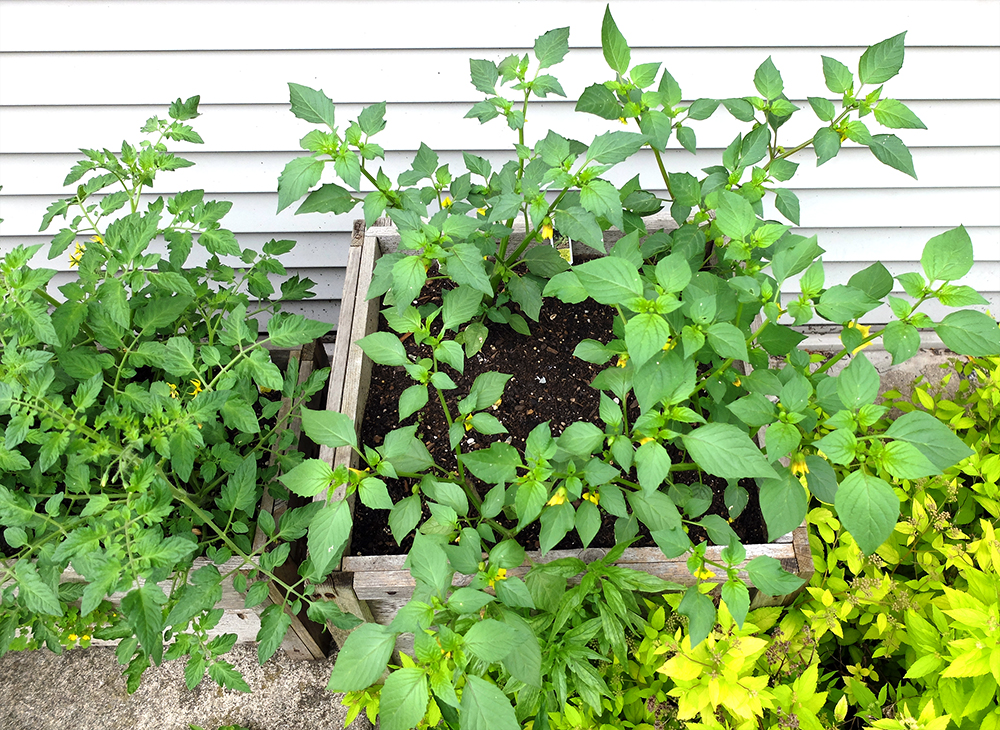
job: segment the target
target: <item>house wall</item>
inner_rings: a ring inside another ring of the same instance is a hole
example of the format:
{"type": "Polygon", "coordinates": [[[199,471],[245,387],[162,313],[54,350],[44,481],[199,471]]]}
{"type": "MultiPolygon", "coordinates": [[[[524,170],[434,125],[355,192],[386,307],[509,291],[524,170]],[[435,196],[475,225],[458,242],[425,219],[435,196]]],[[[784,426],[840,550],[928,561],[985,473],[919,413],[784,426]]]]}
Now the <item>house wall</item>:
{"type": "MultiPolygon", "coordinates": [[[[583,87],[611,76],[599,47],[604,1],[427,0],[420,2],[340,0],[0,0],[0,219],[0,254],[19,244],[45,243],[58,226],[39,234],[41,216],[51,201],[68,193],[61,182],[83,147],[120,147],[121,139],[138,140],[138,127],[177,98],[200,94],[202,117],[192,122],[206,143],[171,145],[197,166],[160,176],[154,191],[163,194],[204,187],[207,197],[234,201],[225,222],[245,245],[260,245],[272,238],[293,238],[300,244],[285,260],[289,270],[317,281],[317,296],[298,310],[336,324],[352,219],[361,215],[293,215],[294,207],[276,215],[276,180],[286,162],[300,152],[298,141],[311,127],[288,112],[288,80],[326,90],[345,124],[367,104],[387,100],[387,128],[375,139],[386,148],[385,170],[391,177],[407,167],[421,141],[461,172],[461,149],[502,161],[515,137],[500,118],[484,126],[462,116],[481,97],[468,80],[469,57],[499,60],[511,52],[527,52],[537,34],[569,24],[571,53],[553,70],[570,98],[550,97],[529,109],[528,143],[552,128],[585,141],[615,125],[572,109],[583,87]]],[[[916,269],[925,240],[961,222],[972,235],[977,265],[965,281],[986,295],[994,314],[1000,312],[1000,3],[983,0],[755,0],[618,0],[611,10],[633,49],[633,62],[662,61],[680,83],[686,98],[753,95],[753,70],[771,54],[791,99],[804,107],[806,95],[828,95],[824,85],[819,55],[829,55],[855,68],[863,47],[908,29],[905,65],[884,93],[909,105],[930,129],[895,131],[912,149],[918,181],[880,164],[866,149],[847,144],[838,157],[817,170],[811,149],[799,153],[800,170],[789,186],[800,196],[802,228],[826,249],[827,284],[842,283],[857,269],[881,259],[893,273],[916,269]]],[[[722,110],[695,127],[701,152],[696,159],[673,143],[664,160],[669,171],[694,171],[720,161],[722,150],[743,126],[722,110]]],[[[664,194],[652,156],[641,156],[607,176],[620,183],[638,172],[649,189],[664,194]]],[[[807,108],[786,125],[788,141],[807,139],[820,124],[807,108]]],[[[35,263],[60,269],[59,281],[71,276],[65,255],[50,263],[42,253],[35,263]]]]}

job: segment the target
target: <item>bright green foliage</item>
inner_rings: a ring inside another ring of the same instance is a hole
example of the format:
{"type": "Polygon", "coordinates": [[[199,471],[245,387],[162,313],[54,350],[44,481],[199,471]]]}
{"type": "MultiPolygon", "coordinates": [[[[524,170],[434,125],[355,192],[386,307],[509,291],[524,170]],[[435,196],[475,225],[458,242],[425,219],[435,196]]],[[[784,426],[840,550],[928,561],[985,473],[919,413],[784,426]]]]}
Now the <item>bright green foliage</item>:
{"type": "MultiPolygon", "coordinates": [[[[321,92],[290,84],[292,113],[326,127],[307,134],[307,156],[290,161],[278,184],[281,208],[309,194],[299,212],[318,209],[311,198],[328,196],[319,173],[327,164],[353,190],[362,176],[376,189],[364,198],[335,189],[340,213],[361,202],[367,223],[386,214],[399,230],[401,250],[380,258],[367,296],[382,297],[389,329],[359,340],[373,362],[405,368],[415,383],[400,398],[401,422],[434,400],[442,404],[457,465],[455,472],[436,466],[411,425],[393,431],[379,448],[363,450],[370,470],[414,479],[413,494],[388,506],[388,523],[397,541],[417,535],[407,565],[423,591],[402,613],[432,632],[454,571],[476,574],[480,550],[498,550],[537,522],[543,554],[572,532],[589,546],[605,513],[614,518],[616,540],[625,545],[643,526],[667,557],[686,555],[698,585],[673,598],[695,651],[712,638],[718,609],[707,593],[714,580],[737,628],[749,622],[750,592],[738,569],[747,556],[725,518],[709,516],[690,486],[673,482],[677,471],[707,473],[732,482],[725,496],[734,519],[750,498],[740,478],[756,478],[768,534],[773,540],[802,524],[814,498],[833,505],[853,549],[872,556],[894,534],[902,503],[894,482],[936,476],[970,454],[960,439],[931,417],[903,417],[888,429],[874,428],[886,409],[876,405],[879,375],[861,350],[880,336],[897,364],[912,356],[919,345],[918,328],[932,327],[960,355],[1000,354],[1000,327],[983,312],[959,309],[935,323],[920,309],[929,300],[956,307],[982,304],[970,288],[957,283],[971,268],[971,241],[962,226],[929,240],[920,259],[923,272],[897,276],[909,298],[891,297],[895,278],[878,262],[842,283],[826,287],[820,243],[767,216],[771,200],[782,218],[798,226],[801,206],[788,185],[798,166],[790,158],[812,145],[821,164],[850,144],[868,146],[877,160],[915,177],[911,153],[897,136],[869,131],[868,124],[915,129],[924,126],[903,103],[883,96],[883,86],[903,65],[902,33],[864,51],[856,74],[837,60],[822,58],[824,80],[840,104],[814,95],[809,105],[822,124],[811,138],[792,144],[781,135],[784,122],[801,110],[786,98],[781,71],[767,58],[752,76],[754,95],[731,99],[700,98],[686,106],[677,79],[655,62],[633,66],[631,49],[608,8],[601,24],[602,51],[612,77],[584,88],[576,110],[623,123],[581,142],[550,130],[530,146],[524,132],[537,99],[564,91],[549,71],[568,56],[568,28],[552,30],[535,40],[534,53],[470,62],[471,83],[485,97],[466,114],[483,124],[502,117],[515,136],[512,156],[499,166],[465,152],[465,172],[453,171],[425,144],[395,182],[372,164],[382,151],[368,139],[384,126],[351,123],[342,134],[333,124],[333,103],[321,92]],[[537,425],[522,451],[501,440],[467,452],[469,431],[490,437],[507,431],[493,411],[510,376],[488,372],[452,407],[445,398],[468,359],[482,348],[491,327],[506,325],[528,337],[546,295],[573,304],[591,299],[616,310],[611,342],[581,342],[576,356],[605,366],[590,385],[601,392],[600,423],[572,423],[556,434],[549,422],[537,425]],[[662,154],[675,135],[679,146],[696,153],[694,125],[724,108],[742,128],[705,176],[667,172],[662,154]],[[796,348],[802,338],[790,325],[839,324],[843,350],[821,364],[796,348]],[[638,176],[619,186],[610,181],[612,170],[647,150],[658,164],[668,196],[663,201],[642,188],[638,176]],[[546,244],[557,232],[603,255],[569,265],[546,244]],[[687,535],[698,524],[728,553],[711,562],[687,535]],[[859,320],[886,303],[896,317],[886,330],[873,332],[859,320]],[[417,303],[429,278],[445,278],[443,303],[417,303]],[[666,207],[679,227],[650,234],[645,219],[666,207]],[[780,293],[788,279],[801,275],[802,294],[791,301],[780,293]],[[400,335],[427,348],[420,359],[408,355],[400,335]],[[613,227],[624,235],[607,251],[603,233],[613,227]],[[835,377],[830,369],[847,356],[851,363],[835,377]],[[525,226],[524,239],[514,237],[515,222],[525,226]],[[764,428],[765,447],[752,440],[764,428]]],[[[415,661],[432,681],[427,689],[414,671],[388,685],[393,707],[408,718],[423,703],[450,725],[473,727],[468,702],[426,701],[438,693],[418,640],[415,661]]],[[[509,610],[553,611],[540,577],[523,584],[489,573],[497,598],[483,609],[497,622],[509,610]]],[[[804,674],[795,688],[773,693],[774,710],[806,717],[823,703],[815,675],[804,674]]],[[[505,633],[484,620],[468,652],[483,664],[499,661],[505,633]]],[[[315,466],[290,476],[289,489],[307,494],[347,480],[315,466]]],[[[795,591],[798,582],[773,565],[757,563],[749,574],[767,592],[795,591]]],[[[572,674],[582,701],[596,712],[604,691],[578,657],[572,674]]],[[[542,705],[506,688],[521,719],[542,705]]],[[[560,626],[583,610],[584,602],[564,608],[560,626]]],[[[488,571],[516,569],[522,559],[503,564],[487,560],[488,571]]],[[[481,676],[481,666],[469,663],[455,675],[481,676]]],[[[540,638],[541,614],[523,614],[540,638]]],[[[684,711],[706,717],[709,704],[684,711]]],[[[567,690],[557,682],[554,696],[563,702],[567,690]]]]}
{"type": "MultiPolygon", "coordinates": [[[[198,96],[170,106],[170,120],[151,117],[142,130],[153,137],[136,146],[123,141],[121,151],[87,150],[66,179],[76,192],[48,208],[42,230],[58,218],[69,219],[51,243],[50,258],[66,256],[79,277],[59,287],[59,297],[47,289],[55,271],[28,266],[38,247],[15,249],[0,260],[0,509],[5,552],[0,568],[0,656],[10,649],[85,646],[94,638],[121,639],[117,652],[131,692],[150,663],[188,656],[184,680],[193,689],[206,674],[226,687],[249,691],[240,674],[219,657],[231,648],[235,634],[207,638],[220,619],[223,576],[218,568],[232,559],[250,575],[236,578],[250,608],[266,599],[270,579],[282,585],[289,605],[306,601],[309,612],[347,626],[354,623],[331,604],[309,601],[304,585],[290,586],[274,574],[289,556],[290,542],[309,531],[309,547],[333,560],[346,520],[327,516],[341,506],[287,510],[278,525],[270,514],[255,515],[265,488],[280,499],[288,494],[277,478],[301,488],[302,458],[286,425],[300,414],[323,443],[353,443],[353,424],[303,408],[324,385],[327,371],[316,372],[299,384],[297,359],[282,374],[264,345],[295,348],[327,332],[329,325],[280,311],[283,302],[310,297],[312,282],[290,276],[276,290],[272,275],[287,276],[277,257],[295,247],[292,241],[270,241],[261,252],[241,248],[220,222],[232,204],[206,200],[200,189],[143,202],[158,173],[191,165],[167,151],[165,140],[202,141],[185,121],[197,117],[198,96]],[[258,339],[256,315],[270,316],[268,337],[258,339]],[[117,590],[125,593],[118,611],[105,599],[117,590]],[[59,582],[69,567],[82,577],[81,582],[59,582]],[[263,538],[255,550],[252,543],[256,526],[263,538]],[[199,556],[210,561],[195,569],[199,556]]],[[[278,649],[291,621],[280,605],[272,605],[261,615],[260,658],[265,660],[278,649]]],[[[312,576],[322,581],[323,566],[314,562],[312,576]]]]}

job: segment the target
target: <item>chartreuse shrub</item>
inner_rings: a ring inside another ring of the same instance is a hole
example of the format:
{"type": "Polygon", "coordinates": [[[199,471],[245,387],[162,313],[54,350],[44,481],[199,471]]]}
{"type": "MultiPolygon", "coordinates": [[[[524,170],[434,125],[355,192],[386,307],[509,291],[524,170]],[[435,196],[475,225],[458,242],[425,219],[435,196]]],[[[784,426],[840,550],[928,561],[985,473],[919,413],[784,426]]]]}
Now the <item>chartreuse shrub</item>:
{"type": "Polygon", "coordinates": [[[0,566],[0,655],[11,649],[87,645],[92,638],[120,639],[117,652],[131,692],[150,663],[187,656],[186,683],[194,688],[207,673],[225,687],[248,689],[241,676],[221,656],[235,643],[236,635],[207,636],[221,617],[222,580],[233,577],[249,608],[265,601],[272,580],[284,590],[286,603],[264,609],[259,637],[261,661],[275,652],[291,622],[283,608],[307,605],[310,617],[353,625],[333,604],[312,599],[310,583],[323,580],[328,563],[316,556],[290,584],[274,572],[289,557],[290,541],[310,533],[318,557],[324,554],[314,536],[331,511],[320,503],[286,511],[277,524],[269,513],[255,514],[264,488],[281,498],[289,495],[274,478],[301,463],[288,422],[312,414],[301,406],[325,385],[326,371],[315,372],[299,386],[297,361],[283,374],[271,361],[266,346],[295,347],[328,331],[329,325],[279,311],[283,302],[311,296],[312,282],[289,276],[276,292],[274,277],[287,275],[277,256],[293,248],[292,241],[269,241],[260,252],[239,246],[233,233],[220,225],[232,203],[206,200],[200,189],[147,200],[156,175],[193,164],[167,151],[166,141],[202,142],[188,121],[198,116],[198,96],[169,106],[169,119],[151,117],[141,130],[151,136],[136,146],[123,141],[120,152],[88,149],[66,178],[74,193],[50,206],[42,222],[43,230],[59,217],[68,221],[52,240],[49,258],[67,257],[78,277],[49,292],[56,271],[28,265],[41,246],[17,247],[0,260],[0,522],[3,538],[0,566]],[[260,339],[255,314],[271,315],[267,336],[260,339]],[[266,545],[253,550],[255,525],[267,536],[266,545]],[[118,609],[105,599],[117,590],[125,594],[118,609]],[[69,581],[62,575],[70,566],[82,579],[69,581]],[[193,560],[201,555],[209,562],[194,570],[193,560]],[[196,250],[203,263],[190,260],[196,250]]]}
{"type": "MultiPolygon", "coordinates": [[[[921,252],[921,271],[896,276],[909,298],[891,296],[895,278],[878,262],[842,283],[827,285],[819,242],[770,217],[771,203],[785,222],[799,224],[799,201],[785,185],[797,171],[793,157],[811,147],[822,165],[847,142],[869,147],[876,159],[912,176],[912,156],[898,137],[868,127],[923,128],[921,121],[885,89],[905,60],[902,33],[866,49],[854,70],[829,57],[816,64],[827,86],[805,112],[789,101],[780,72],[768,58],[755,70],[750,96],[683,103],[680,83],[658,63],[632,64],[631,50],[608,10],[602,26],[602,49],[612,77],[586,87],[576,109],[608,120],[612,129],[584,142],[545,129],[529,135],[534,98],[566,94],[551,70],[569,54],[568,27],[539,36],[531,54],[470,62],[472,84],[486,97],[466,115],[484,124],[501,118],[513,132],[514,152],[502,164],[464,153],[464,170],[452,170],[425,144],[395,181],[377,165],[384,150],[374,140],[386,127],[384,103],[365,108],[356,120],[338,123],[334,102],[321,91],[290,83],[291,112],[316,127],[300,140],[307,153],[289,162],[278,181],[279,210],[301,201],[297,213],[347,213],[360,204],[368,224],[387,214],[399,230],[402,250],[380,258],[367,295],[383,298],[389,330],[368,335],[357,343],[374,362],[405,368],[414,383],[400,395],[400,421],[433,402],[444,410],[457,468],[436,464],[414,424],[394,430],[378,448],[357,443],[348,417],[330,413],[305,431],[330,446],[352,445],[364,463],[357,472],[308,460],[280,478],[292,492],[308,497],[340,484],[371,508],[384,510],[396,541],[416,533],[407,563],[418,589],[390,627],[364,626],[347,640],[329,685],[371,708],[380,701],[382,728],[395,730],[438,719],[453,727],[508,730],[561,705],[571,674],[583,703],[597,713],[606,687],[590,680],[583,664],[551,664],[549,618],[560,630],[591,619],[572,590],[556,605],[546,592],[545,567],[535,566],[524,581],[506,573],[521,563],[518,535],[537,521],[543,554],[573,531],[586,547],[609,516],[618,546],[645,529],[668,558],[688,554],[693,575],[722,579],[721,594],[736,631],[746,626],[751,597],[737,566],[746,554],[725,517],[706,516],[705,487],[674,484],[675,472],[692,471],[725,479],[729,518],[741,513],[751,496],[739,480],[754,477],[770,539],[801,525],[811,498],[834,504],[848,549],[869,557],[893,534],[900,517],[900,495],[889,481],[919,479],[940,474],[971,451],[944,425],[928,414],[908,413],[886,429],[872,431],[886,409],[875,404],[880,379],[862,349],[880,336],[897,364],[917,352],[920,327],[932,327],[957,354],[988,355],[1000,352],[1000,330],[986,313],[961,308],[934,322],[921,308],[928,301],[959,308],[986,301],[960,280],[972,268],[972,242],[962,226],[933,237],[921,252]],[[599,423],[575,422],[558,433],[546,422],[532,429],[523,451],[501,440],[467,452],[466,433],[503,437],[507,427],[492,411],[511,376],[488,371],[450,406],[446,396],[494,327],[508,325],[528,337],[546,296],[574,304],[590,300],[615,308],[611,342],[581,341],[573,354],[605,368],[591,384],[600,392],[599,423]],[[743,124],[717,164],[700,176],[666,170],[662,153],[673,142],[697,154],[696,123],[719,112],[743,124]],[[817,367],[796,347],[803,337],[789,326],[818,322],[840,325],[843,350],[817,367]],[[655,159],[667,197],[659,200],[636,178],[616,186],[609,171],[642,155],[655,159]],[[603,255],[572,267],[547,244],[557,230],[603,255]],[[709,562],[687,535],[698,524],[728,551],[725,560],[709,562]],[[397,634],[415,633],[415,650],[380,683],[397,634]],[[805,140],[788,139],[784,124],[799,113],[815,114],[819,129],[805,140]],[[858,320],[884,303],[894,314],[889,326],[873,332],[858,320]],[[381,477],[413,479],[413,493],[393,503],[381,477]],[[649,232],[645,218],[666,207],[679,228],[649,232]],[[454,573],[469,575],[476,598],[455,602],[454,573]],[[443,280],[442,302],[415,303],[431,279],[443,280]],[[427,357],[408,356],[401,335],[427,347],[427,357]],[[606,252],[602,233],[614,226],[625,236],[606,252]],[[801,295],[783,299],[780,291],[799,275],[801,295]],[[831,367],[850,354],[850,366],[834,377],[831,367]],[[329,166],[340,183],[321,179],[329,166]],[[515,222],[524,226],[524,239],[514,238],[515,222]],[[751,440],[763,428],[765,447],[751,440]]],[[[671,598],[687,621],[692,652],[711,637],[718,615],[704,583],[671,598]]],[[[773,559],[759,557],[745,568],[754,585],[775,596],[790,593],[802,585],[773,559]]],[[[346,512],[328,526],[336,544],[347,540],[352,519],[346,512]]]]}

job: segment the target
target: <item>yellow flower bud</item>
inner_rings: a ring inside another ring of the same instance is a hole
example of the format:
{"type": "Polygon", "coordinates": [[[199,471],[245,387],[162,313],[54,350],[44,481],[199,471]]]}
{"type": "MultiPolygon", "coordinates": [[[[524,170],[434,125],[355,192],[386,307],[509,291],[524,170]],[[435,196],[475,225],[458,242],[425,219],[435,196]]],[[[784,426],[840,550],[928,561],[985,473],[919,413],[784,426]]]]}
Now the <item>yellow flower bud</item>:
{"type": "Polygon", "coordinates": [[[543,224],[541,230],[541,237],[543,240],[547,240],[551,241],[553,237],[554,233],[553,226],[550,224],[543,224]]]}
{"type": "Polygon", "coordinates": [[[547,502],[547,506],[554,506],[564,504],[567,500],[567,493],[565,488],[559,488],[556,492],[547,502]]]}

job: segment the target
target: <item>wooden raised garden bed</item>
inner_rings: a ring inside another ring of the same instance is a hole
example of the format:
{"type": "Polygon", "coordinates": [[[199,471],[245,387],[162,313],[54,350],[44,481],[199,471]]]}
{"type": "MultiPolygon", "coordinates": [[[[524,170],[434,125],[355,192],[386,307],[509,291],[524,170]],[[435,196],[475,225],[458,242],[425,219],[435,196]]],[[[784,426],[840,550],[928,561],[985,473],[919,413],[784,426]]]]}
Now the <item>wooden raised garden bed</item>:
{"type": "MultiPolygon", "coordinates": [[[[337,333],[337,342],[333,358],[328,404],[340,399],[340,411],[352,417],[360,429],[368,394],[372,363],[354,343],[377,329],[380,299],[367,300],[366,295],[376,261],[382,254],[395,250],[399,240],[398,233],[386,218],[365,231],[362,220],[355,223],[337,333]]],[[[415,583],[403,565],[406,555],[377,556],[345,556],[331,581],[341,607],[367,620],[387,624],[412,595],[415,583]]],[[[808,581],[814,568],[805,525],[769,544],[746,545],[747,561],[762,555],[778,558],[784,569],[808,581]]],[[[618,564],[642,571],[680,584],[691,585],[697,581],[687,569],[686,557],[667,559],[658,548],[628,548],[618,564]]],[[[602,558],[610,549],[592,548],[575,550],[551,550],[543,557],[537,552],[527,554],[533,561],[542,562],[570,556],[589,562],[602,558]]],[[[321,451],[321,458],[333,458],[333,463],[357,467],[357,457],[349,447],[321,451]]],[[[775,598],[755,590],[751,584],[751,607],[791,603],[794,594],[775,598]]],[[[670,217],[646,219],[649,230],[675,227],[670,217]]],[[[711,559],[720,560],[721,547],[709,547],[705,555],[711,559]]],[[[528,563],[508,574],[522,576],[528,571],[528,563]]],[[[472,580],[470,576],[456,575],[456,585],[472,580]]],[[[612,243],[621,234],[607,233],[604,242],[612,243]]],[[[744,570],[740,575],[745,581],[748,577],[744,570]]],[[[576,257],[586,253],[578,249],[576,257]]],[[[714,580],[722,583],[724,575],[714,580]]]]}

